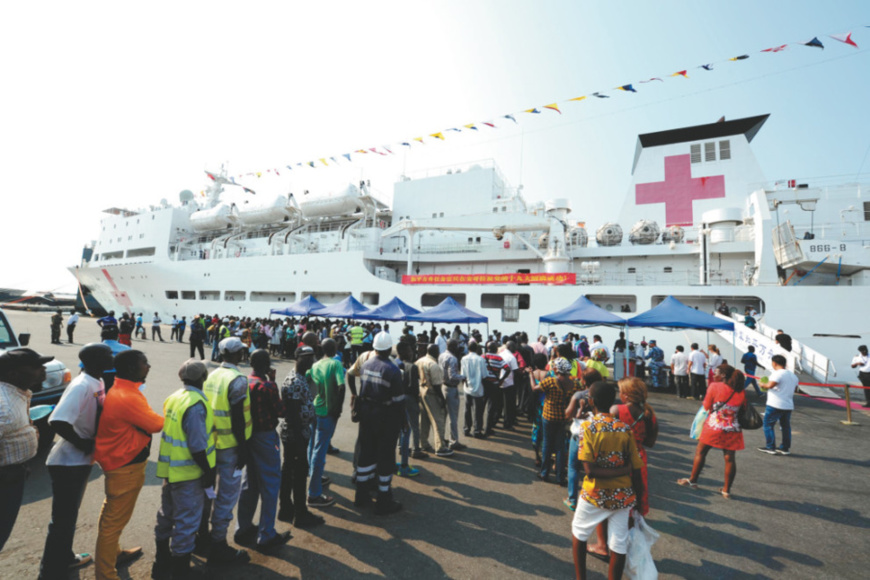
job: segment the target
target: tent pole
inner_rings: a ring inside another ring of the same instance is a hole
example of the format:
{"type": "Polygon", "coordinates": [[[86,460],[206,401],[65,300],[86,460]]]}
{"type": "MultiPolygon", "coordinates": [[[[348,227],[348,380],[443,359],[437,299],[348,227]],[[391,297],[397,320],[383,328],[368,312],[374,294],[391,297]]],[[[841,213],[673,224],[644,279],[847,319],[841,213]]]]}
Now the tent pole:
{"type": "Polygon", "coordinates": [[[628,371],[630,368],[628,360],[629,349],[630,339],[630,334],[628,325],[624,325],[625,339],[625,346],[623,366],[624,366],[624,372],[623,376],[628,378],[628,371]]]}

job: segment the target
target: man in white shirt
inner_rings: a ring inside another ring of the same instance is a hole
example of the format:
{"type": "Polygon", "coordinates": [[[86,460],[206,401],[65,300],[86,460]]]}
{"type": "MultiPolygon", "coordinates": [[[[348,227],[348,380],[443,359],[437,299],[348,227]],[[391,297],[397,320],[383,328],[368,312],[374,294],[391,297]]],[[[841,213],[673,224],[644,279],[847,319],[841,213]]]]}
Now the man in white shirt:
{"type": "Polygon", "coordinates": [[[162,336],[160,324],[163,322],[162,321],[158,313],[156,311],[152,320],[152,341],[155,341],[155,336],[159,338],[161,342],[165,342],[162,336]]]}
{"type": "Polygon", "coordinates": [[[606,363],[611,357],[611,352],[609,348],[604,344],[600,335],[594,335],[592,344],[589,349],[593,352],[596,350],[600,349],[604,350],[606,356],[605,360],[600,362],[606,363]]]}
{"type": "Polygon", "coordinates": [[[446,339],[444,335],[445,335],[445,330],[441,329],[440,333],[437,336],[433,342],[438,346],[440,354],[443,354],[447,349],[448,344],[446,339]]]}
{"type": "Polygon", "coordinates": [[[477,342],[472,341],[468,344],[469,353],[461,359],[461,374],[466,377],[464,385],[464,392],[466,399],[464,418],[464,431],[466,436],[472,435],[476,438],[481,438],[483,433],[483,423],[485,404],[483,380],[487,375],[487,364],[480,355],[480,348],[477,342]]]}
{"type": "Polygon", "coordinates": [[[78,314],[74,309],[68,318],[67,323],[67,332],[68,340],[69,344],[73,344],[73,337],[75,328],[80,316],[78,314]]]}
{"type": "Polygon", "coordinates": [[[84,370],[69,384],[49,419],[49,423],[59,436],[48,455],[46,462],[52,486],[52,504],[51,515],[40,568],[40,579],[66,578],[70,567],[78,567],[89,563],[93,558],[87,554],[79,554],[72,551],[79,509],[92,470],[94,446],[98,423],[99,410],[106,395],[102,375],[113,366],[113,352],[107,344],[93,343],[83,346],[78,355],[84,370]]]}
{"type": "Polygon", "coordinates": [[[502,405],[501,411],[504,410],[503,428],[507,430],[513,430],[516,419],[516,397],[517,389],[515,383],[515,375],[519,368],[519,365],[514,354],[516,351],[516,344],[512,341],[508,341],[502,350],[498,353],[508,364],[510,372],[501,385],[502,405]]]}
{"type": "MultiPolygon", "coordinates": [[[[870,357],[868,357],[868,348],[865,344],[858,347],[859,354],[854,357],[852,361],[851,368],[856,368],[858,373],[859,379],[863,387],[870,387],[870,357]]],[[[870,389],[864,389],[865,402],[862,406],[866,408],[870,406],[870,389]]]]}
{"type": "Polygon", "coordinates": [[[689,361],[688,355],[685,354],[683,345],[676,346],[676,351],[672,356],[670,367],[675,381],[677,393],[680,399],[686,398],[689,393],[688,367],[689,361]]]}
{"type": "Polygon", "coordinates": [[[771,360],[771,364],[774,370],[768,378],[768,382],[764,386],[768,389],[766,408],[763,423],[763,428],[766,441],[766,446],[757,449],[762,452],[774,455],[790,455],[791,439],[791,430],[790,419],[794,406],[794,394],[798,384],[798,378],[793,372],[785,368],[786,360],[783,355],[774,355],[771,360]],[[776,448],[774,426],[779,422],[782,435],[782,441],[780,447],[776,448]]]}
{"type": "Polygon", "coordinates": [[[697,400],[702,400],[706,394],[706,376],[705,369],[707,360],[704,352],[700,351],[697,343],[691,343],[691,351],[688,357],[688,369],[690,378],[692,397],[697,400]]]}

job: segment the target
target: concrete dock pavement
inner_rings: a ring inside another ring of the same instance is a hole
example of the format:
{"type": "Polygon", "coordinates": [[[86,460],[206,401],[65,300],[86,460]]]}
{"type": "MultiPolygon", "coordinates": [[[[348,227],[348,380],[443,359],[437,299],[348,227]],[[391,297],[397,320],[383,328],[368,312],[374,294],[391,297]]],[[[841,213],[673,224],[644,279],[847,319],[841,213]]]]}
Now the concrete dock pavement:
{"type": "MultiPolygon", "coordinates": [[[[793,416],[793,456],[768,456],[754,450],[764,443],[761,430],[745,433],[746,450],[737,453],[738,472],[730,501],[719,496],[723,475],[722,453],[711,451],[697,491],[675,485],[676,478],[688,476],[695,447],[687,432],[699,403],[656,392],[649,399],[659,418],[661,436],[649,453],[650,523],[662,535],[652,552],[662,578],[866,578],[870,559],[867,550],[870,509],[867,483],[870,478],[870,416],[863,411],[854,414],[859,427],[841,426],[844,410],[812,399],[798,398],[793,416]]],[[[336,505],[319,511],[327,523],[307,531],[278,522],[278,531],[291,530],[294,536],[287,545],[267,554],[251,550],[251,564],[209,571],[209,578],[243,579],[384,577],[389,578],[573,578],[570,535],[571,512],[564,507],[565,488],[537,481],[528,424],[485,440],[463,440],[469,448],[450,457],[411,462],[422,471],[418,478],[394,478],[395,498],[403,503],[403,512],[384,518],[354,507],[350,473],[356,427],[345,410],[333,440],[341,455],[328,455],[325,472],[333,479],[328,491],[338,499],[336,505]]],[[[18,521],[0,558],[2,578],[36,578],[50,515],[51,491],[43,453],[30,462],[31,473],[18,521]]],[[[162,481],[155,476],[158,444],[153,444],[145,483],[133,517],[122,538],[122,548],[141,544],[146,554],[121,571],[121,578],[149,578],[154,555],[154,529],[162,481]]],[[[99,338],[95,319],[81,319],[76,331],[76,345],[50,345],[49,314],[5,311],[17,332],[31,332],[31,348],[64,361],[76,373],[78,347],[99,338]]],[[[165,398],[180,386],[176,371],[188,355],[188,344],[134,340],[133,347],[145,352],[152,366],[145,393],[153,409],[160,411],[165,398]]],[[[102,471],[97,467],[87,488],[78,522],[75,551],[94,553],[99,512],[104,496],[102,471]]],[[[606,577],[606,564],[590,558],[587,562],[593,578],[606,577]]],[[[292,362],[276,360],[279,384],[292,368],[292,362]]],[[[95,577],[92,564],[69,575],[83,580],[95,577]]]]}

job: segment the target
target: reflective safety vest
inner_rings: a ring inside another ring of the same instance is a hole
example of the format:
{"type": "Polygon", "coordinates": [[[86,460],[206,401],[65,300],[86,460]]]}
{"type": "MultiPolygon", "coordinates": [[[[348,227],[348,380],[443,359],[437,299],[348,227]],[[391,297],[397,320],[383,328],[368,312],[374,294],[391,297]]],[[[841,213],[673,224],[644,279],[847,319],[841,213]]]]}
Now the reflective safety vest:
{"type": "Polygon", "coordinates": [[[203,473],[201,468],[194,460],[188,446],[187,436],[182,427],[183,418],[187,409],[200,402],[204,404],[206,411],[206,432],[209,436],[206,455],[209,466],[214,467],[216,462],[215,453],[216,437],[213,414],[206,398],[199,392],[182,388],[168,397],[164,404],[164,426],[161,437],[157,469],[157,476],[166,479],[171,483],[183,482],[199,479],[203,473]]]}
{"type": "Polygon", "coordinates": [[[363,343],[363,339],[365,335],[365,331],[362,327],[357,325],[350,329],[351,345],[360,345],[363,343]]]}
{"type": "Polygon", "coordinates": [[[247,380],[241,372],[234,368],[219,367],[211,373],[205,382],[203,389],[214,415],[214,422],[217,434],[217,449],[227,449],[236,447],[238,443],[232,431],[231,410],[228,394],[231,382],[238,377],[242,377],[245,382],[245,396],[243,409],[245,424],[245,440],[250,439],[252,432],[252,422],[250,404],[250,395],[247,386],[247,380]]]}

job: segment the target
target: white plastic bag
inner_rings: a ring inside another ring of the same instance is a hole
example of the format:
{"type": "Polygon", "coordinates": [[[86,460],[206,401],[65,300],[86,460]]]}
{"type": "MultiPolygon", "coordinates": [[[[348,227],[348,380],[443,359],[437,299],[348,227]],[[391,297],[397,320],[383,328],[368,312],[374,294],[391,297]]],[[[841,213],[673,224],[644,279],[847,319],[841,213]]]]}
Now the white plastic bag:
{"type": "Polygon", "coordinates": [[[626,572],[629,578],[641,580],[657,580],[658,574],[651,552],[651,547],[661,535],[648,525],[642,516],[635,511],[634,516],[635,525],[629,532],[629,538],[626,562],[626,572]]]}
{"type": "Polygon", "coordinates": [[[690,431],[690,437],[695,440],[699,439],[704,423],[708,416],[708,411],[702,406],[698,411],[691,426],[690,431]]]}

